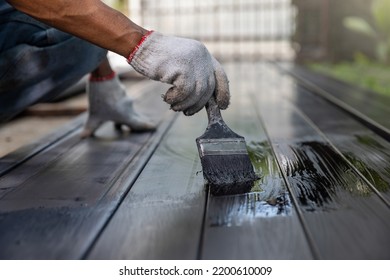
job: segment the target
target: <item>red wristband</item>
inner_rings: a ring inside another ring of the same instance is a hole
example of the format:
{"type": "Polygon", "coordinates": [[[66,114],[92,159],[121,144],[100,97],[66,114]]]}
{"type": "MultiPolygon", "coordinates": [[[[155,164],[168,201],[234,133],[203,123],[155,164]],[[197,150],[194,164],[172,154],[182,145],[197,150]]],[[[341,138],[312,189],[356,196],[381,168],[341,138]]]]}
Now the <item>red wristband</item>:
{"type": "Polygon", "coordinates": [[[95,76],[91,74],[91,75],[89,79],[89,80],[93,82],[99,82],[104,81],[111,80],[115,77],[116,73],[117,72],[112,71],[111,73],[105,76],[95,76]]]}
{"type": "Polygon", "coordinates": [[[149,31],[144,35],[143,35],[141,39],[135,47],[130,54],[127,59],[127,61],[129,64],[132,60],[135,54],[138,50],[139,48],[142,44],[147,38],[152,33],[155,31],[151,30],[149,31]]]}

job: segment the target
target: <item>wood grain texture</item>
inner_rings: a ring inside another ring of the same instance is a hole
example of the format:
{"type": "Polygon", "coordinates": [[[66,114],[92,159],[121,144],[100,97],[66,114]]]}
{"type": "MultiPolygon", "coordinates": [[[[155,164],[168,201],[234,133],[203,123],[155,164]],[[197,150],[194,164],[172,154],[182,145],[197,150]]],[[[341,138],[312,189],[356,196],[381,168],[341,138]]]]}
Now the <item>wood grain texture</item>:
{"type": "Polygon", "coordinates": [[[230,128],[239,134],[245,137],[250,155],[256,171],[261,177],[250,194],[220,197],[210,197],[208,202],[202,250],[202,258],[207,259],[309,259],[314,257],[295,209],[291,204],[290,197],[278,168],[269,142],[255,109],[256,104],[251,97],[251,92],[256,87],[245,65],[239,66],[235,64],[226,66],[230,80],[230,89],[233,95],[233,104],[224,114],[224,118],[230,128]]]}
{"type": "Polygon", "coordinates": [[[159,128],[155,133],[129,134],[116,132],[110,124],[99,130],[98,137],[80,141],[78,134],[73,135],[60,144],[53,146],[19,166],[1,178],[1,184],[7,188],[7,192],[3,192],[0,203],[0,259],[75,259],[82,258],[109,219],[143,167],[172,121],[174,116],[171,112],[163,118],[167,108],[161,101],[156,91],[160,91],[158,84],[153,84],[136,104],[139,109],[156,121],[161,121],[159,128]]]}
{"type": "MultiPolygon", "coordinates": [[[[289,81],[285,79],[269,64],[258,67],[257,72],[260,78],[261,92],[255,95],[259,102],[259,108],[266,124],[266,128],[277,156],[293,195],[302,211],[304,220],[322,259],[386,259],[390,257],[389,252],[386,248],[390,247],[388,236],[390,232],[389,209],[386,205],[372,190],[319,132],[312,125],[304,116],[302,112],[294,103],[299,103],[297,95],[287,99],[287,95],[293,94],[294,88],[289,81]]],[[[306,107],[306,110],[312,110],[312,114],[316,114],[318,107],[306,107]]]]}

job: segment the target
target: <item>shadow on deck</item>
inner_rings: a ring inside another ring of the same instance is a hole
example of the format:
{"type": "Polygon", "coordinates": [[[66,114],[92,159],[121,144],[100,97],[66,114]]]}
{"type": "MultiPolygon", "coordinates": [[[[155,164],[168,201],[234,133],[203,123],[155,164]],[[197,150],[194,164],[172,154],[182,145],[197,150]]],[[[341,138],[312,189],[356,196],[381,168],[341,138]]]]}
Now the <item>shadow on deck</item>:
{"type": "Polygon", "coordinates": [[[292,66],[267,63],[233,63],[224,65],[230,79],[232,106],[222,114],[230,128],[246,138],[249,152],[257,173],[261,175],[252,192],[244,195],[217,197],[209,196],[205,187],[195,141],[205,130],[207,123],[205,112],[189,118],[168,110],[159,96],[168,88],[156,82],[142,81],[137,84],[137,104],[140,109],[160,124],[157,132],[140,134],[118,133],[108,123],[94,139],[80,140],[78,135],[85,116],[81,116],[56,133],[0,159],[0,258],[5,259],[389,259],[390,209],[390,133],[390,100],[292,66]]]}

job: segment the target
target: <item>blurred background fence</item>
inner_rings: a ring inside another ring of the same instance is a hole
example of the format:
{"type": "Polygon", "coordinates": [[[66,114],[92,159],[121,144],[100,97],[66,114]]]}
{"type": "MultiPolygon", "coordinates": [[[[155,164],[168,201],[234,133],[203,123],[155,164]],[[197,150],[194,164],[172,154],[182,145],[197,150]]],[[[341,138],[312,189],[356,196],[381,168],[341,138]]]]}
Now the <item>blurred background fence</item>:
{"type": "Polygon", "coordinates": [[[192,38],[202,41],[220,61],[245,61],[267,60],[290,61],[307,65],[316,71],[320,71],[340,79],[363,86],[378,92],[390,95],[390,81],[389,77],[390,57],[390,0],[196,0],[106,0],[107,3],[123,11],[136,23],[148,29],[153,29],[168,34],[192,38]]]}
{"type": "Polygon", "coordinates": [[[262,59],[307,61],[338,61],[352,59],[356,52],[360,52],[372,58],[375,54],[375,44],[370,40],[365,40],[360,35],[345,28],[344,21],[347,16],[356,16],[366,20],[372,22],[371,12],[370,8],[374,0],[228,0],[105,0],[111,5],[127,13],[133,21],[149,29],[154,29],[166,34],[193,38],[204,42],[214,55],[224,60],[262,59]]]}
{"type": "Polygon", "coordinates": [[[294,20],[295,14],[295,9],[290,0],[163,0],[128,0],[129,17],[137,23],[149,29],[157,30],[163,33],[192,38],[202,41],[216,57],[222,60],[243,60],[264,59],[291,60],[295,55],[290,40],[295,28],[294,20]]]}
{"type": "Polygon", "coordinates": [[[297,56],[296,57],[298,62],[311,61],[324,61],[335,62],[345,60],[351,60],[357,52],[363,53],[370,57],[374,57],[375,42],[371,39],[363,37],[347,28],[344,23],[347,17],[352,16],[361,18],[371,23],[373,20],[371,16],[371,7],[373,0],[292,0],[292,4],[296,7],[297,12],[295,20],[296,24],[296,29],[292,38],[297,56]]]}

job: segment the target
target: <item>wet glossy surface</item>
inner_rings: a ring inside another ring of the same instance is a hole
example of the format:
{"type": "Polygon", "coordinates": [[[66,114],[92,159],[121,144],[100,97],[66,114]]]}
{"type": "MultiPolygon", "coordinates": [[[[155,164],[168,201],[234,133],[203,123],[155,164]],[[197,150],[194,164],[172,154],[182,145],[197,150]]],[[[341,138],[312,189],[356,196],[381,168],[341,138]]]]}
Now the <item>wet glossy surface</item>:
{"type": "MultiPolygon", "coordinates": [[[[362,131],[370,134],[369,129],[365,128],[333,131],[331,128],[323,132],[316,124],[320,118],[323,125],[342,123],[343,119],[331,111],[319,117],[318,112],[326,109],[329,104],[307,104],[315,101],[319,98],[311,93],[302,97],[300,88],[295,86],[294,80],[287,76],[278,76],[278,88],[267,82],[278,74],[276,68],[264,76],[263,89],[270,97],[259,94],[256,98],[260,104],[259,109],[263,118],[279,163],[293,195],[293,201],[302,211],[302,218],[311,238],[313,247],[317,248],[320,258],[388,258],[389,254],[382,249],[385,243],[387,248],[390,244],[387,236],[390,230],[390,210],[382,195],[378,191],[378,187],[369,182],[354,164],[357,162],[348,162],[346,157],[339,149],[340,143],[333,135],[342,135],[361,135],[362,131]],[[372,238],[372,228],[375,228],[375,239],[372,238]],[[332,141],[328,136],[333,134],[332,141]]],[[[351,144],[349,152],[356,157],[363,157],[358,149],[354,151],[351,144]]],[[[381,165],[385,171],[388,163],[383,160],[381,165]]],[[[350,122],[355,123],[355,128],[359,127],[354,119],[349,118],[350,122]]],[[[258,71],[265,74],[264,68],[260,67],[258,71]]],[[[381,150],[375,149],[377,154],[382,154],[381,150]]],[[[378,186],[383,189],[384,182],[378,186]]]]}
{"type": "Polygon", "coordinates": [[[210,205],[210,211],[222,214],[220,215],[214,215],[210,217],[209,224],[210,227],[233,226],[241,226],[245,223],[251,223],[260,218],[272,218],[278,216],[284,216],[291,215],[291,203],[288,199],[289,197],[287,193],[278,196],[269,200],[264,200],[261,193],[253,192],[243,195],[239,195],[220,197],[211,197],[210,205]]]}
{"type": "MultiPolygon", "coordinates": [[[[19,157],[23,162],[0,177],[0,258],[148,259],[390,259],[390,233],[390,143],[347,113],[304,86],[292,76],[283,72],[272,63],[254,63],[233,63],[225,65],[230,81],[232,100],[230,108],[222,113],[227,125],[245,138],[249,155],[259,179],[249,194],[215,197],[206,192],[195,142],[195,138],[202,134],[207,124],[206,113],[202,112],[190,118],[178,114],[165,119],[161,117],[166,108],[155,91],[165,91],[155,86],[149,87],[142,102],[156,104],[148,111],[162,122],[156,134],[120,135],[110,130],[102,131],[98,139],[80,141],[76,135],[69,134],[26,159],[19,157]]],[[[357,106],[364,96],[353,97],[354,89],[328,80],[326,85],[316,78],[304,76],[331,91],[338,98],[357,106]]],[[[377,117],[387,115],[387,108],[382,100],[370,100],[370,107],[377,117]]],[[[3,166],[12,166],[12,162],[6,161],[3,166]]]]}
{"type": "Polygon", "coordinates": [[[253,223],[259,218],[272,218],[278,216],[287,216],[292,214],[291,203],[290,198],[280,175],[270,147],[268,142],[262,142],[260,143],[250,142],[247,147],[250,158],[256,173],[260,178],[255,183],[250,193],[242,195],[229,195],[221,197],[217,197],[211,196],[209,204],[210,206],[209,212],[218,214],[210,216],[209,221],[210,227],[228,226],[241,226],[245,223],[253,223]]]}
{"type": "Polygon", "coordinates": [[[220,197],[209,197],[206,215],[202,252],[201,257],[207,259],[309,259],[313,257],[302,226],[299,221],[298,215],[291,202],[290,195],[287,189],[263,126],[256,111],[256,105],[249,94],[251,90],[252,83],[243,83],[242,76],[247,74],[244,67],[240,68],[233,64],[226,68],[230,79],[231,92],[237,94],[230,109],[223,113],[224,118],[229,126],[235,131],[246,138],[248,152],[256,172],[261,179],[256,182],[251,193],[244,195],[220,197]]]}
{"type": "Polygon", "coordinates": [[[318,128],[324,133],[329,140],[341,153],[349,162],[356,169],[371,183],[374,188],[390,201],[390,144],[384,139],[368,129],[363,125],[349,118],[347,114],[331,106],[319,98],[308,98],[309,92],[301,88],[297,88],[296,94],[297,104],[304,114],[313,121],[318,128]],[[330,114],[334,119],[328,119],[330,114]],[[309,109],[316,108],[315,111],[309,109]]]}
{"type": "Polygon", "coordinates": [[[353,87],[341,81],[336,80],[333,78],[312,72],[302,67],[294,65],[287,65],[279,64],[282,68],[286,70],[305,84],[313,85],[326,92],[326,93],[347,105],[350,106],[381,125],[382,125],[390,131],[390,118],[388,117],[390,113],[390,98],[387,96],[368,91],[357,87],[353,87]]]}

